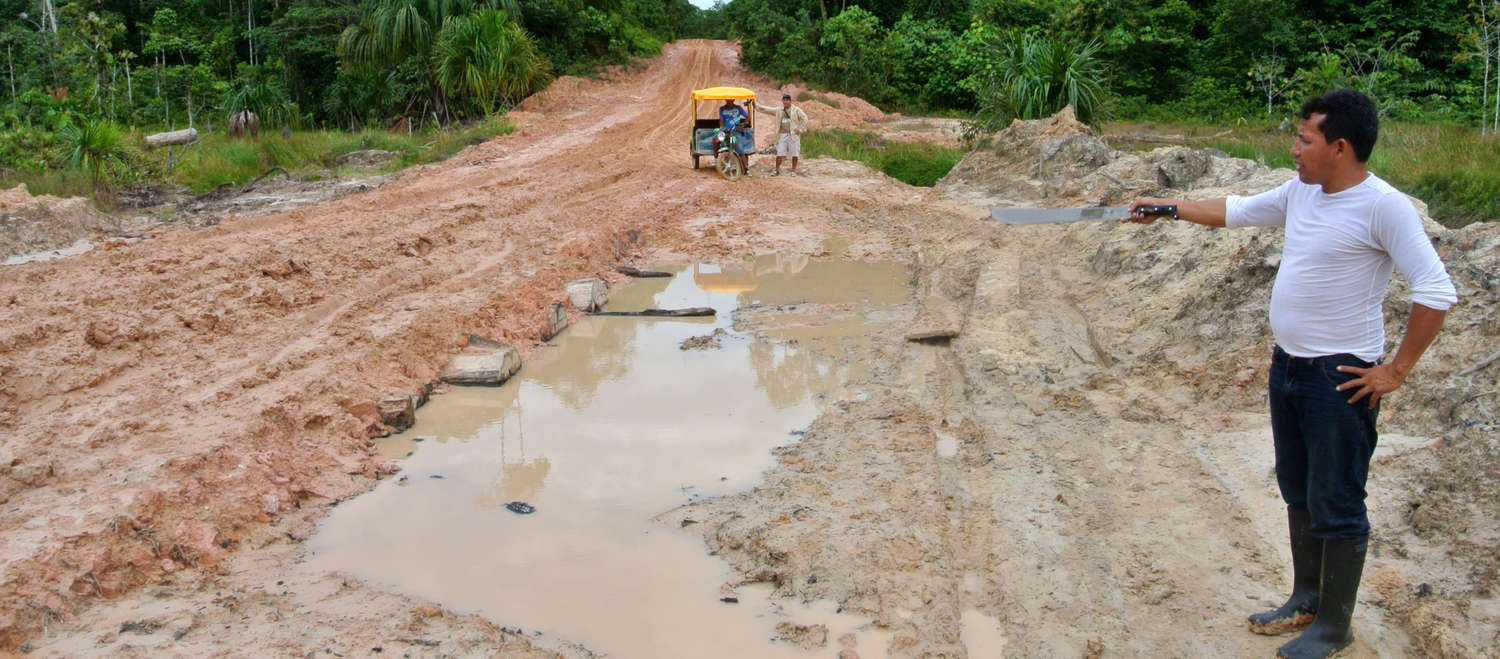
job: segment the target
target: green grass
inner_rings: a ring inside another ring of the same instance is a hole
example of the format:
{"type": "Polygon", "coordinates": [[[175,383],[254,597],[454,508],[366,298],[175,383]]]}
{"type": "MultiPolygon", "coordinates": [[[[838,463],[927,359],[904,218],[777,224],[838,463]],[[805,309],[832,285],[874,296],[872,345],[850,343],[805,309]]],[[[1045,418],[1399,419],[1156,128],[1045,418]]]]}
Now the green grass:
{"type": "Polygon", "coordinates": [[[965,153],[960,149],[924,143],[911,143],[887,140],[873,133],[843,130],[808,131],[803,137],[802,144],[805,157],[813,158],[823,155],[845,160],[859,161],[892,177],[914,186],[931,186],[948,173],[965,153]]]}
{"type": "Polygon", "coordinates": [[[85,167],[69,167],[63,158],[64,144],[55,134],[21,135],[33,139],[24,146],[24,153],[44,154],[16,168],[0,164],[0,187],[7,188],[23,182],[32,194],[93,197],[100,206],[109,207],[111,190],[146,184],[175,183],[198,193],[245,183],[278,166],[302,177],[320,177],[322,173],[354,171],[335,162],[338,156],[358,150],[379,149],[398,153],[392,162],[375,171],[392,171],[413,165],[444,160],[464,148],[515,130],[512,124],[502,115],[472,125],[401,135],[373,129],[357,133],[330,131],[300,131],[283,140],[278,131],[268,131],[257,139],[233,139],[218,133],[201,134],[199,142],[187,148],[176,167],[167,172],[165,150],[144,150],[144,132],[130,129],[122,138],[123,148],[104,164],[102,185],[94,185],[85,167]]]}
{"type": "Polygon", "coordinates": [[[52,169],[39,173],[27,173],[11,170],[0,171],[0,189],[8,189],[20,184],[25,184],[31,195],[49,195],[61,197],[84,196],[91,196],[95,188],[87,173],[81,170],[71,170],[52,169]]]}
{"type": "MultiPolygon", "coordinates": [[[[1475,222],[1500,220],[1500,136],[1480,136],[1478,129],[1450,124],[1419,124],[1384,122],[1377,145],[1369,163],[1369,169],[1405,192],[1427,203],[1432,217],[1446,226],[1456,228],[1475,222]]],[[[1220,149],[1233,156],[1255,160],[1272,167],[1293,167],[1293,160],[1289,152],[1294,135],[1289,132],[1276,131],[1274,126],[1236,126],[1229,135],[1206,139],[1193,145],[1220,149]]],[[[1193,124],[1156,124],[1116,123],[1105,126],[1105,135],[1160,134],[1208,137],[1223,131],[1225,126],[1193,124]]],[[[1159,145],[1143,144],[1139,147],[1148,149],[1159,145]]]]}
{"type": "Polygon", "coordinates": [[[171,175],[173,181],[200,193],[224,185],[242,184],[275,167],[281,167],[294,174],[343,169],[336,162],[337,157],[351,152],[370,149],[391,151],[399,154],[382,170],[391,171],[413,165],[444,160],[466,147],[515,130],[505,117],[494,117],[488,120],[459,128],[404,134],[375,130],[352,133],[333,131],[294,132],[288,140],[273,132],[256,139],[235,139],[216,134],[204,136],[200,143],[188,149],[181,162],[171,175]]]}

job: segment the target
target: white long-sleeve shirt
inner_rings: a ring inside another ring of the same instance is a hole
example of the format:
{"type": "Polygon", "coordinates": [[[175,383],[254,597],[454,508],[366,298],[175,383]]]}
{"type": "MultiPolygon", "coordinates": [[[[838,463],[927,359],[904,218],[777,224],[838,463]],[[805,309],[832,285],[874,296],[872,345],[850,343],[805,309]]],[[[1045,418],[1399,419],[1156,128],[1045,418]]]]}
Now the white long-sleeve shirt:
{"type": "Polygon", "coordinates": [[[1409,198],[1372,173],[1362,183],[1333,194],[1295,178],[1274,189],[1250,197],[1234,196],[1226,198],[1226,226],[1285,226],[1283,255],[1273,288],[1270,306],[1270,324],[1277,344],[1293,356],[1308,358],[1348,352],[1368,361],[1377,361],[1385,352],[1383,298],[1394,265],[1410,283],[1413,302],[1444,312],[1457,301],[1455,290],[1409,198]]]}

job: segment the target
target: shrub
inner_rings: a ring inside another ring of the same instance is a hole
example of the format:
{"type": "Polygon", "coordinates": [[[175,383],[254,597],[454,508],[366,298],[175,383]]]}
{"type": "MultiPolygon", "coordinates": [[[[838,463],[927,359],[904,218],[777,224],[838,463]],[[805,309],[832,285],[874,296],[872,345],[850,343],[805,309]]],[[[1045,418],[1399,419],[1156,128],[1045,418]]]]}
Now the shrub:
{"type": "Polygon", "coordinates": [[[65,124],[58,132],[57,136],[63,148],[63,158],[68,167],[77,170],[86,171],[92,184],[97,185],[101,178],[105,165],[121,151],[123,131],[118,125],[110,121],[91,118],[65,124]]]}
{"type": "Polygon", "coordinates": [[[1087,123],[1095,122],[1097,111],[1106,98],[1103,63],[1098,57],[1099,47],[1096,41],[1078,45],[1060,37],[1045,37],[1027,33],[992,44],[996,65],[978,94],[980,109],[975,122],[985,131],[997,130],[1015,119],[1035,119],[1050,116],[1066,106],[1072,106],[1079,119],[1087,123]]]}

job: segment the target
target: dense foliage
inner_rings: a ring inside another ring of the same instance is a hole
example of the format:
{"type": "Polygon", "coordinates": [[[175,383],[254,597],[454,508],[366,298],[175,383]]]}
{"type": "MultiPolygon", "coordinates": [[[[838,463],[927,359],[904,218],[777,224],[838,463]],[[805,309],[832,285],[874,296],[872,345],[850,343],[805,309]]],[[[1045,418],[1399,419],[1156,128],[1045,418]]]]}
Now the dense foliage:
{"type": "Polygon", "coordinates": [[[167,128],[222,125],[228,113],[246,108],[262,116],[262,124],[341,125],[432,119],[434,112],[442,122],[479,115],[510,104],[546,82],[552,73],[581,73],[634,56],[655,54],[663,41],[673,39],[695,10],[682,0],[0,0],[0,42],[7,105],[21,121],[54,129],[64,116],[78,115],[167,128]]]}
{"type": "Polygon", "coordinates": [[[138,149],[139,133],[195,127],[204,135],[223,133],[232,114],[253,112],[263,133],[315,129],[428,131],[459,122],[471,123],[509,106],[542,87],[556,74],[586,74],[604,65],[655,54],[701,15],[685,0],[0,0],[0,172],[0,180],[29,179],[61,169],[120,184],[163,175],[162,166],[138,149]]]}
{"type": "Polygon", "coordinates": [[[1334,86],[1352,86],[1371,93],[1389,118],[1496,122],[1500,1],[1286,0],[839,0],[731,0],[717,9],[719,16],[700,19],[701,29],[742,40],[747,64],[779,78],[803,80],[900,109],[984,109],[992,113],[1024,115],[1031,102],[1051,94],[1050,106],[1063,94],[1099,97],[1100,109],[1118,117],[1188,117],[1219,120],[1283,115],[1310,94],[1334,86]],[[1040,83],[1058,78],[1075,57],[1092,69],[1042,93],[1040,83]]]}

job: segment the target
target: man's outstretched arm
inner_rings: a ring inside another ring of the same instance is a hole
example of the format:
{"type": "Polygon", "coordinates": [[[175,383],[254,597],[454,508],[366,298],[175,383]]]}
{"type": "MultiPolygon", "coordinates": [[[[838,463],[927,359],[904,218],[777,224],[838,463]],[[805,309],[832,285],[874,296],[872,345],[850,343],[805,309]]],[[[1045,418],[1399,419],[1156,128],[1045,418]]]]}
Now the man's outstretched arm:
{"type": "MultiPolygon", "coordinates": [[[[1170,204],[1177,206],[1180,219],[1211,227],[1226,227],[1226,199],[1200,200],[1194,201],[1145,197],[1141,197],[1133,201],[1129,207],[1133,210],[1141,206],[1170,204]]],[[[1136,223],[1148,224],[1156,220],[1158,216],[1133,216],[1124,221],[1136,223]]]]}

